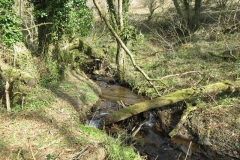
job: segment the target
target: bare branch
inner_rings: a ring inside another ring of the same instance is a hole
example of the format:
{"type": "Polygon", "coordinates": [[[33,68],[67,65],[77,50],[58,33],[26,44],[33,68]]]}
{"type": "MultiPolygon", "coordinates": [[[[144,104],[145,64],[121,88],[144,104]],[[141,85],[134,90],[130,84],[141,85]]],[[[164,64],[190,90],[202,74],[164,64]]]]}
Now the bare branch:
{"type": "Polygon", "coordinates": [[[188,71],[190,72],[181,73],[177,74],[169,75],[166,76],[161,78],[162,79],[166,79],[170,77],[181,76],[192,73],[195,73],[202,74],[198,71],[188,71]]]}
{"type": "Polygon", "coordinates": [[[94,4],[96,7],[99,13],[99,14],[104,21],[107,26],[108,27],[110,31],[116,39],[118,42],[122,47],[130,58],[131,62],[135,69],[139,71],[153,87],[155,91],[156,91],[158,95],[160,95],[157,89],[152,82],[153,81],[159,81],[166,86],[168,86],[164,83],[163,83],[161,79],[152,79],[148,77],[148,76],[136,63],[132,53],[131,52],[124,43],[120,37],[115,31],[109,22],[106,16],[105,17],[100,7],[96,1],[97,0],[93,0],[94,4]]]}
{"type": "Polygon", "coordinates": [[[55,23],[47,22],[49,23],[43,23],[35,25],[25,29],[13,30],[16,32],[29,30],[36,27],[44,25],[53,24],[55,23]]]}

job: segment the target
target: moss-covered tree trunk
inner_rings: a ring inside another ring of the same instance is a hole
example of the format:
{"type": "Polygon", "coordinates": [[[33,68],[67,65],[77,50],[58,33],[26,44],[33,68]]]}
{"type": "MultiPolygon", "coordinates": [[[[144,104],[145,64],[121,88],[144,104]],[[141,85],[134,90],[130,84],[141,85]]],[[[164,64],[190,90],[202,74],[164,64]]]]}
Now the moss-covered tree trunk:
{"type": "Polygon", "coordinates": [[[106,116],[104,119],[105,125],[111,124],[119,121],[124,120],[130,117],[149,110],[162,107],[168,105],[172,104],[188,99],[192,97],[195,97],[203,95],[216,95],[225,91],[234,91],[237,87],[239,90],[240,86],[240,80],[233,82],[228,81],[216,83],[205,86],[204,87],[195,89],[196,88],[190,88],[179,90],[164,96],[151,100],[135,104],[128,107],[122,109],[106,116]]]}

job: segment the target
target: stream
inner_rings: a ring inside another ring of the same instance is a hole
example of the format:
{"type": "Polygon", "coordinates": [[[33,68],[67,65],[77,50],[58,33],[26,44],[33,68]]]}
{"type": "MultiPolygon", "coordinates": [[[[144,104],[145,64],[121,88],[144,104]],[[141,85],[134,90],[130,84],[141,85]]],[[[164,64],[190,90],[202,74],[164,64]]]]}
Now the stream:
{"type": "Polygon", "coordinates": [[[135,140],[128,140],[129,144],[134,147],[135,151],[148,160],[186,160],[184,159],[193,160],[207,160],[211,159],[218,160],[232,160],[232,157],[223,157],[213,153],[214,152],[205,153],[201,146],[200,146],[191,142],[193,150],[187,149],[191,141],[178,138],[180,139],[175,139],[174,142],[169,138],[168,134],[165,133],[158,124],[158,119],[154,111],[150,111],[128,119],[110,126],[105,126],[102,122],[102,118],[106,115],[129,105],[141,102],[147,100],[147,98],[138,95],[134,93],[129,89],[121,86],[117,84],[110,84],[113,82],[107,78],[99,78],[94,80],[100,87],[102,91],[102,94],[99,101],[93,106],[91,115],[86,123],[88,125],[93,126],[100,129],[104,129],[112,135],[122,129],[135,136],[135,140]]]}

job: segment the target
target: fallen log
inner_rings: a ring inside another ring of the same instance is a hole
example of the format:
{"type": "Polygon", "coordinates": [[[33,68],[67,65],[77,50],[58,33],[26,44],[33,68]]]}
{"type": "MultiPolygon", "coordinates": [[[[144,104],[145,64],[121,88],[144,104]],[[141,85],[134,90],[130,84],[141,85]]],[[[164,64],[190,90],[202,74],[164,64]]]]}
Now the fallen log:
{"type": "Polygon", "coordinates": [[[166,106],[172,104],[194,97],[201,95],[216,95],[223,92],[227,91],[231,91],[232,93],[236,89],[240,88],[240,80],[236,80],[238,81],[225,81],[212,84],[199,88],[189,88],[175,91],[175,92],[166,95],[155,99],[146,101],[132,105],[110,114],[105,117],[103,121],[105,125],[108,125],[128,118],[138,114],[149,110],[166,106]]]}

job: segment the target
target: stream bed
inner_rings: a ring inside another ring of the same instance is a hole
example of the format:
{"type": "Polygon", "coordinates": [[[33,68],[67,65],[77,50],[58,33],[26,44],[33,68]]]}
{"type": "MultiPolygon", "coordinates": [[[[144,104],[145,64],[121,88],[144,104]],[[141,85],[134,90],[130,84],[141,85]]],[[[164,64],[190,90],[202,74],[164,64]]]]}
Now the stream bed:
{"type": "Polygon", "coordinates": [[[122,122],[117,123],[113,125],[105,126],[102,122],[102,118],[106,115],[118,110],[129,105],[141,102],[147,100],[147,97],[140,96],[134,93],[130,89],[121,86],[117,84],[110,84],[113,82],[107,78],[99,78],[93,80],[101,87],[102,93],[99,101],[93,106],[92,110],[92,114],[86,123],[91,126],[101,129],[105,129],[106,131],[112,135],[122,129],[127,131],[130,135],[134,135],[134,140],[126,140],[128,144],[134,147],[135,151],[148,160],[186,160],[184,159],[193,160],[207,160],[211,159],[218,160],[235,160],[231,157],[226,157],[220,156],[212,152],[205,152],[203,147],[182,138],[171,140],[167,133],[164,132],[159,125],[159,120],[156,115],[154,111],[150,111],[141,114],[137,116],[134,116],[122,122]],[[191,149],[189,149],[189,145],[191,142],[191,149]]]}

